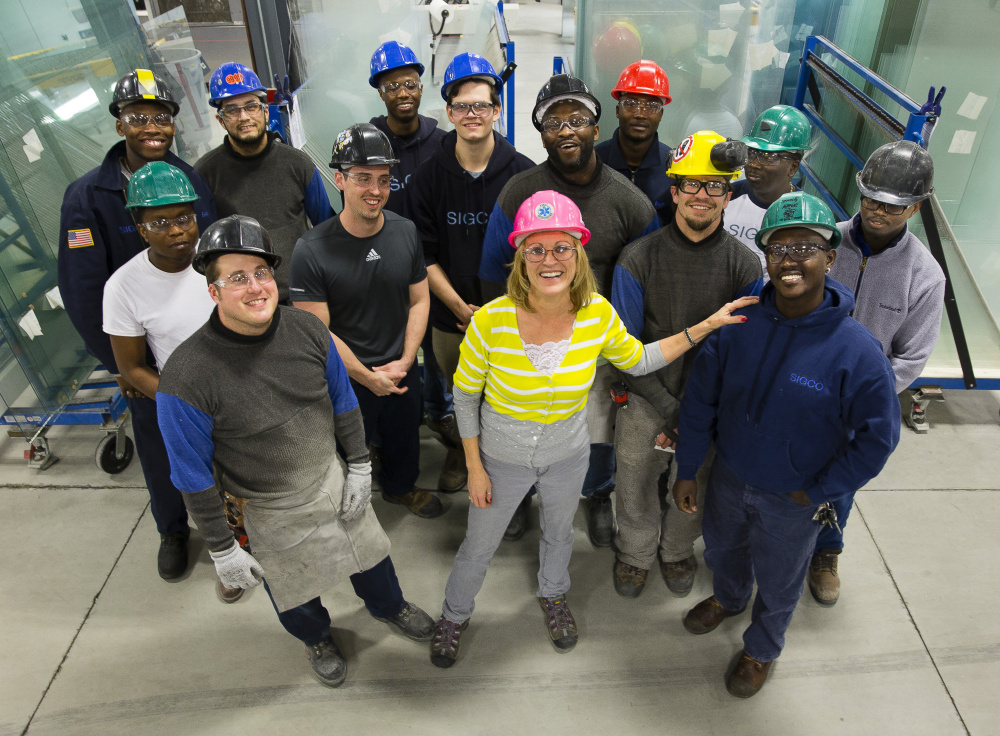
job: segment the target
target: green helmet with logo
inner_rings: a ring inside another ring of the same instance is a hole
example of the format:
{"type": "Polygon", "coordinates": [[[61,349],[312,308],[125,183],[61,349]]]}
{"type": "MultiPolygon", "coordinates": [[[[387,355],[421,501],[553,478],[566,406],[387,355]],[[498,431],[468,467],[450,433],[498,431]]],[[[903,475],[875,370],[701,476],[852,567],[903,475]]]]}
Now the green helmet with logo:
{"type": "Polygon", "coordinates": [[[802,151],[809,150],[811,146],[811,126],[805,115],[793,106],[777,105],[764,111],[756,120],[750,134],[740,139],[749,147],[764,151],[802,151]]]}
{"type": "Polygon", "coordinates": [[[199,198],[187,176],[178,168],[162,161],[155,161],[145,165],[132,176],[129,182],[126,208],[131,209],[156,207],[196,202],[199,198]]]}
{"type": "Polygon", "coordinates": [[[838,247],[842,239],[842,235],[838,227],[833,213],[826,203],[818,197],[799,191],[784,195],[769,206],[755,238],[756,246],[762,250],[766,247],[772,234],[780,229],[799,227],[813,230],[827,239],[832,248],[838,247]]]}

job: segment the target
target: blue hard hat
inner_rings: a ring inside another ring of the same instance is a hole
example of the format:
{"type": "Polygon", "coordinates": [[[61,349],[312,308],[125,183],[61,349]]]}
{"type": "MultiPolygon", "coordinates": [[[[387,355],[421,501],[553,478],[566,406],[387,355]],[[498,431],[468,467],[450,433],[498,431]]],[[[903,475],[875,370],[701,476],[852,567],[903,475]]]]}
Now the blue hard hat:
{"type": "Polygon", "coordinates": [[[219,66],[212,74],[209,85],[210,97],[210,104],[217,108],[221,106],[222,100],[239,95],[249,93],[266,93],[266,89],[252,69],[242,64],[235,62],[226,62],[219,66]]]}
{"type": "Polygon", "coordinates": [[[489,61],[482,56],[471,52],[465,52],[455,56],[445,70],[441,92],[442,98],[447,102],[448,90],[453,83],[470,78],[480,78],[492,84],[499,94],[504,82],[496,73],[489,61]]]}
{"type": "Polygon", "coordinates": [[[419,77],[424,73],[424,67],[418,60],[412,49],[396,41],[389,41],[379,46],[371,57],[369,85],[377,89],[379,85],[376,81],[377,76],[393,69],[411,66],[416,67],[419,77]]]}

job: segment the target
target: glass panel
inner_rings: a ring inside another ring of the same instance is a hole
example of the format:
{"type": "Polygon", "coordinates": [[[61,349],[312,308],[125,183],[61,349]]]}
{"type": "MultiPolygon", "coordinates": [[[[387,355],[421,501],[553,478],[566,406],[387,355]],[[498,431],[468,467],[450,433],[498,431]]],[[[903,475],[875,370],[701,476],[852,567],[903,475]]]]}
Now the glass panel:
{"type": "Polygon", "coordinates": [[[151,49],[147,45],[131,2],[116,0],[87,0],[81,5],[59,0],[35,0],[4,3],[4,22],[0,28],[0,86],[5,92],[0,98],[0,322],[4,344],[0,352],[0,398],[6,404],[49,413],[59,411],[97,364],[86,352],[62,305],[56,286],[60,210],[66,186],[100,163],[109,147],[119,140],[108,107],[116,80],[133,68],[152,68],[166,74],[182,107],[177,144],[178,154],[191,161],[210,146],[200,126],[188,119],[196,110],[209,122],[201,67],[180,8],[169,18],[170,24],[149,24],[151,49]]]}
{"type": "Polygon", "coordinates": [[[795,12],[796,0],[783,0],[746,7],[741,3],[689,2],[682,0],[636,0],[626,6],[617,0],[579,0],[575,72],[592,87],[605,109],[600,138],[608,139],[616,128],[613,116],[615,105],[610,93],[624,67],[642,57],[655,61],[667,71],[673,102],[665,108],[659,130],[660,140],[672,146],[690,133],[707,128],[736,139],[748,130],[760,112],[778,102],[792,29],[790,21],[795,12]]]}

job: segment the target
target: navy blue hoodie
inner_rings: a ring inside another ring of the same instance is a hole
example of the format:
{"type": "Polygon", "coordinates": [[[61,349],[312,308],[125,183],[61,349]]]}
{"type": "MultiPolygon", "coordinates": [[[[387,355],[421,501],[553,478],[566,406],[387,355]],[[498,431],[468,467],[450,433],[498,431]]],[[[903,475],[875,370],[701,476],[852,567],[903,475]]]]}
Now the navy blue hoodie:
{"type": "Polygon", "coordinates": [[[433,155],[439,147],[440,140],[445,136],[445,130],[439,129],[437,120],[418,114],[419,127],[416,133],[405,138],[398,137],[388,126],[387,116],[383,115],[371,118],[370,123],[386,134],[390,142],[395,158],[399,159],[399,163],[390,168],[391,181],[390,192],[385,208],[403,217],[410,218],[405,191],[416,169],[433,155]]]}
{"type": "MultiPolygon", "coordinates": [[[[407,189],[409,215],[417,227],[423,246],[426,266],[437,264],[443,269],[456,291],[467,303],[481,306],[483,302],[478,274],[482,251],[482,244],[490,214],[503,187],[514,174],[533,168],[535,164],[494,131],[494,149],[486,169],[475,178],[461,167],[455,155],[457,132],[451,131],[444,136],[431,159],[418,168],[407,189]]],[[[430,324],[439,330],[458,334],[457,319],[450,309],[431,294],[430,324]]]]}
{"type": "Polygon", "coordinates": [[[899,440],[900,411],[892,368],[873,335],[850,316],[855,303],[850,290],[827,276],[823,304],[809,314],[786,320],[776,308],[774,284],[763,287],[760,303],[742,310],[749,322],[722,328],[709,336],[698,354],[681,405],[677,454],[678,478],[693,480],[712,440],[725,463],[747,484],[780,494],[804,490],[816,504],[856,491],[879,473],[899,440]]]}

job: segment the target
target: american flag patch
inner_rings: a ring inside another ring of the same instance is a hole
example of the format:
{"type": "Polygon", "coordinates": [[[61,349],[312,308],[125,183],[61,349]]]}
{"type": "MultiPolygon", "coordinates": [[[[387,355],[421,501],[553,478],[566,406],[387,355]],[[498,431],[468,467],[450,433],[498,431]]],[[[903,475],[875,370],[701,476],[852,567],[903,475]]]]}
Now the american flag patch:
{"type": "Polygon", "coordinates": [[[80,229],[78,230],[72,230],[68,231],[68,248],[80,248],[94,245],[92,234],[90,229],[80,229]]]}

